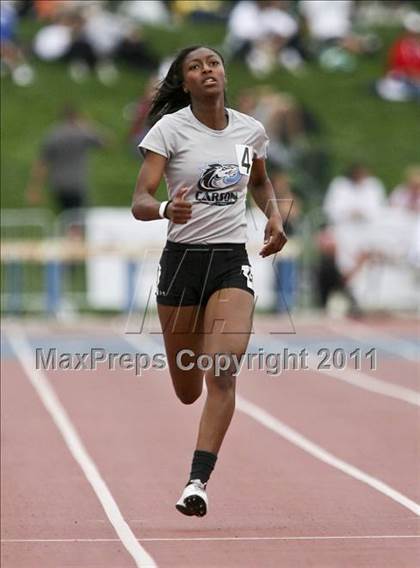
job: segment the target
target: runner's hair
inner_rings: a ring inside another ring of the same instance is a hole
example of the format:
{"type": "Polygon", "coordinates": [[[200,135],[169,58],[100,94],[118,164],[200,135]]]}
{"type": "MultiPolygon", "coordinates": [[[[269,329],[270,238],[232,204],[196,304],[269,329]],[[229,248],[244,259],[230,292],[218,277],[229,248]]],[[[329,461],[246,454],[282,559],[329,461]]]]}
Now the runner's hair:
{"type": "Polygon", "coordinates": [[[165,115],[175,112],[187,106],[191,103],[190,94],[184,92],[183,85],[184,80],[182,66],[187,55],[193,51],[204,47],[211,50],[218,55],[224,65],[224,60],[222,56],[216,49],[201,45],[194,45],[185,48],[178,52],[167,73],[165,78],[160,82],[149,113],[148,120],[152,125],[165,115]]]}

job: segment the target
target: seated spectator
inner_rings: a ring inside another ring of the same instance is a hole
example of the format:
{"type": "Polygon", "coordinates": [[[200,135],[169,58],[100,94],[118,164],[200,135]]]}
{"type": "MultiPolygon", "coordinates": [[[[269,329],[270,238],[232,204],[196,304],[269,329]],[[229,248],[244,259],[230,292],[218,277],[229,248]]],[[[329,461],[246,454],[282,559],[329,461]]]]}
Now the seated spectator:
{"type": "Polygon", "coordinates": [[[388,56],[388,69],[385,77],[376,83],[376,91],[379,96],[385,100],[401,102],[411,100],[420,100],[420,13],[416,12],[410,12],[404,19],[405,34],[396,40],[391,47],[388,56]]]}
{"type": "Polygon", "coordinates": [[[323,208],[331,224],[336,224],[354,222],[367,222],[373,219],[380,213],[381,209],[385,204],[385,189],[381,181],[377,178],[371,176],[369,169],[362,163],[355,163],[350,166],[346,174],[333,179],[328,188],[324,201],[323,208]]]}
{"type": "Polygon", "coordinates": [[[337,246],[335,237],[333,232],[328,226],[323,228],[317,236],[316,242],[319,253],[319,259],[315,274],[315,280],[319,303],[322,308],[326,309],[329,301],[333,293],[340,292],[345,299],[347,304],[346,311],[350,311],[350,315],[357,316],[361,315],[361,311],[350,289],[349,284],[351,280],[360,270],[365,263],[371,258],[371,254],[367,252],[361,252],[358,256],[352,268],[346,271],[340,270],[337,261],[337,246]]]}
{"type": "Polygon", "coordinates": [[[297,151],[296,146],[305,135],[302,113],[299,106],[293,97],[289,94],[276,91],[267,84],[254,89],[245,89],[240,92],[238,100],[238,110],[259,120],[265,127],[270,140],[268,159],[276,166],[283,169],[290,169],[293,165],[293,161],[297,151]]]}
{"type": "Polygon", "coordinates": [[[353,54],[368,53],[378,48],[378,41],[373,35],[363,36],[353,33],[353,14],[356,3],[352,0],[333,1],[329,0],[302,0],[298,5],[312,44],[312,49],[319,57],[319,61],[322,66],[330,70],[337,70],[350,71],[354,69],[356,61],[353,54]]]}
{"type": "Polygon", "coordinates": [[[117,79],[118,73],[114,61],[121,61],[141,70],[154,70],[158,64],[158,60],[141,37],[139,30],[131,21],[120,15],[104,9],[98,4],[83,3],[83,5],[76,8],[62,10],[56,14],[55,22],[40,29],[35,36],[33,45],[35,53],[42,59],[51,61],[60,60],[68,62],[70,75],[75,81],[80,82],[87,78],[90,71],[95,71],[101,81],[105,84],[111,84],[117,79]]]}
{"type": "Polygon", "coordinates": [[[125,0],[119,3],[118,10],[120,13],[137,22],[143,24],[159,26],[166,26],[170,24],[170,15],[164,1],[159,0],[155,0],[151,3],[150,0],[125,0]]]}
{"type": "Polygon", "coordinates": [[[17,14],[13,2],[9,1],[1,1],[0,24],[0,45],[1,67],[2,75],[10,72],[12,79],[16,85],[22,86],[26,86],[32,83],[34,79],[34,73],[32,68],[28,63],[17,38],[17,14]]]}
{"type": "Polygon", "coordinates": [[[303,64],[303,58],[295,41],[298,36],[298,24],[292,15],[288,12],[289,2],[272,0],[262,0],[256,1],[242,0],[235,5],[230,15],[228,23],[228,34],[225,40],[225,51],[232,57],[244,57],[252,73],[257,76],[263,76],[271,72],[275,67],[279,63],[291,70],[296,70],[303,64]]]}
{"type": "Polygon", "coordinates": [[[420,213],[420,165],[414,166],[407,169],[404,183],[396,187],[391,194],[389,200],[391,206],[415,213],[420,213]]]}
{"type": "Polygon", "coordinates": [[[296,189],[301,196],[306,195],[313,200],[315,194],[321,194],[329,177],[329,155],[326,151],[320,137],[321,129],[316,118],[299,103],[290,94],[277,91],[267,84],[256,88],[247,88],[240,91],[238,99],[238,110],[255,118],[263,123],[270,139],[270,144],[268,150],[268,160],[272,166],[292,174],[295,180],[299,179],[296,189]]]}
{"type": "Polygon", "coordinates": [[[227,17],[227,3],[220,0],[173,0],[171,3],[171,10],[177,20],[182,21],[182,19],[187,18],[191,21],[200,22],[216,22],[225,21],[227,17]]]}
{"type": "Polygon", "coordinates": [[[55,21],[59,14],[63,9],[69,8],[73,8],[76,3],[68,0],[33,0],[33,6],[36,17],[40,20],[55,21]]]}
{"type": "Polygon", "coordinates": [[[92,46],[98,58],[111,60],[114,59],[122,61],[137,69],[150,70],[155,70],[158,64],[158,59],[150,50],[147,44],[142,38],[139,28],[129,19],[96,5],[84,13],[85,23],[83,31],[84,36],[92,46]]]}

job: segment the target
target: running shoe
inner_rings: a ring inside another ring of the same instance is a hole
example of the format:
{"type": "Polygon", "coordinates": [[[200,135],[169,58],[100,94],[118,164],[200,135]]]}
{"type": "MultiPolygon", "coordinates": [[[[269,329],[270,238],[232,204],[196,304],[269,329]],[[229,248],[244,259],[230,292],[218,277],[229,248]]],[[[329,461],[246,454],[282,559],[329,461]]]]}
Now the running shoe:
{"type": "Polygon", "coordinates": [[[184,489],[180,498],[176,505],[177,510],[188,516],[197,516],[201,517],[205,515],[207,511],[208,499],[205,489],[206,489],[206,484],[201,482],[198,478],[190,481],[184,489]]]}

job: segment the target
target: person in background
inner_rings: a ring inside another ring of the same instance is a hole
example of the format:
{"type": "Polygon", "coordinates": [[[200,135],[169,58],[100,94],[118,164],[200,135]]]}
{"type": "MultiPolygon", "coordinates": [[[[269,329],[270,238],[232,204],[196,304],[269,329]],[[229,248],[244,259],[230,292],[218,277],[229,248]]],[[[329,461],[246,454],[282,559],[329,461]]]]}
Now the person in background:
{"type": "Polygon", "coordinates": [[[59,13],[64,9],[68,9],[73,8],[78,3],[71,0],[33,0],[33,8],[36,18],[41,21],[54,21],[59,13]]]}
{"type": "Polygon", "coordinates": [[[293,96],[289,93],[277,90],[268,84],[263,84],[256,87],[248,87],[240,90],[237,99],[238,110],[252,116],[263,123],[270,138],[270,145],[268,149],[268,160],[272,167],[288,173],[293,177],[296,190],[307,201],[319,201],[319,195],[324,194],[325,186],[330,178],[329,170],[330,154],[322,136],[323,129],[317,117],[293,96]]]}
{"type": "Polygon", "coordinates": [[[158,26],[163,27],[171,25],[171,16],[169,6],[161,0],[153,0],[153,3],[149,0],[124,0],[118,3],[117,9],[118,13],[127,17],[132,21],[150,26],[158,26]]]}
{"type": "Polygon", "coordinates": [[[420,213],[420,165],[415,165],[407,168],[405,175],[405,182],[397,186],[392,192],[389,198],[389,202],[392,207],[394,207],[418,214],[420,213]]]}
{"type": "Polygon", "coordinates": [[[252,116],[261,122],[265,126],[267,133],[271,140],[268,157],[271,163],[282,169],[291,168],[298,153],[299,144],[305,137],[304,120],[299,104],[290,94],[277,91],[268,85],[263,85],[256,88],[248,88],[240,91],[238,99],[238,109],[252,116]]]}
{"type": "Polygon", "coordinates": [[[385,195],[385,189],[381,181],[377,178],[372,176],[367,166],[362,163],[353,163],[348,169],[345,175],[334,178],[331,182],[327,190],[323,205],[323,208],[330,223],[334,225],[342,223],[359,222],[359,223],[372,221],[379,213],[386,202],[385,195]]]}
{"type": "Polygon", "coordinates": [[[153,101],[159,82],[157,75],[152,75],[146,85],[141,97],[139,99],[135,104],[131,117],[131,123],[127,138],[130,143],[136,151],[136,157],[138,152],[138,145],[147,133],[151,126],[148,120],[149,112],[151,108],[153,101]]]}
{"type": "Polygon", "coordinates": [[[60,60],[69,63],[69,74],[75,82],[82,82],[88,78],[91,72],[95,72],[102,83],[110,86],[118,80],[118,70],[115,64],[121,62],[137,70],[153,71],[157,69],[159,60],[142,36],[141,27],[133,20],[119,13],[108,10],[101,4],[88,2],[83,2],[76,5],[72,3],[66,4],[54,13],[54,21],[38,30],[33,41],[33,51],[41,59],[47,61],[60,60]]]}
{"type": "Polygon", "coordinates": [[[226,21],[227,15],[227,11],[230,7],[230,2],[224,2],[221,0],[173,0],[170,4],[171,11],[177,22],[181,22],[186,19],[190,21],[199,23],[206,22],[222,22],[226,21]]]}
{"type": "Polygon", "coordinates": [[[225,39],[224,48],[229,57],[244,58],[252,73],[256,76],[264,76],[273,71],[278,63],[292,72],[298,71],[302,67],[303,59],[298,39],[299,29],[297,22],[289,12],[290,2],[277,0],[261,0],[257,1],[241,0],[234,7],[229,17],[228,26],[228,33],[225,39]]]}
{"type": "Polygon", "coordinates": [[[388,56],[388,69],[385,77],[376,82],[376,93],[382,98],[386,100],[400,102],[411,100],[420,100],[420,12],[410,12],[405,17],[403,21],[405,33],[394,42],[391,47],[388,56]]]}
{"type": "Polygon", "coordinates": [[[355,316],[361,316],[361,310],[350,289],[349,284],[352,278],[359,272],[362,267],[373,255],[368,252],[363,252],[358,255],[355,262],[351,268],[346,271],[340,270],[337,261],[337,245],[335,237],[331,227],[326,226],[321,229],[316,238],[316,243],[319,255],[318,264],[315,271],[315,282],[320,306],[324,309],[328,307],[328,302],[332,294],[338,292],[347,300],[349,314],[355,316]]]}
{"type": "Polygon", "coordinates": [[[33,69],[29,64],[21,47],[17,37],[17,25],[18,19],[16,9],[13,2],[4,0],[1,2],[0,21],[0,52],[1,74],[2,78],[9,71],[13,81],[16,85],[23,86],[28,86],[33,82],[35,75],[33,69]]]}
{"type": "MultiPolygon", "coordinates": [[[[293,193],[290,182],[289,176],[283,171],[277,169],[270,172],[270,177],[276,197],[278,206],[281,216],[285,223],[285,230],[289,239],[289,250],[293,251],[293,245],[294,237],[298,228],[301,215],[301,204],[299,198],[293,193]]],[[[277,256],[274,266],[275,272],[276,304],[275,308],[277,312],[282,312],[291,311],[295,304],[298,285],[298,264],[296,254],[277,256]]]]}
{"type": "Polygon", "coordinates": [[[108,141],[106,136],[83,118],[82,114],[72,105],[67,104],[61,112],[61,120],[50,129],[44,137],[39,156],[35,161],[32,167],[26,193],[26,198],[29,204],[36,205],[41,202],[43,189],[47,180],[51,194],[59,211],[82,208],[88,205],[88,181],[87,158],[91,149],[104,147],[108,141]]]}
{"type": "Polygon", "coordinates": [[[370,53],[379,47],[379,41],[376,36],[356,34],[353,29],[353,19],[356,3],[352,0],[341,0],[337,1],[325,0],[301,0],[298,5],[299,10],[309,37],[311,51],[318,56],[320,65],[330,71],[352,71],[356,65],[355,54],[370,53]]]}

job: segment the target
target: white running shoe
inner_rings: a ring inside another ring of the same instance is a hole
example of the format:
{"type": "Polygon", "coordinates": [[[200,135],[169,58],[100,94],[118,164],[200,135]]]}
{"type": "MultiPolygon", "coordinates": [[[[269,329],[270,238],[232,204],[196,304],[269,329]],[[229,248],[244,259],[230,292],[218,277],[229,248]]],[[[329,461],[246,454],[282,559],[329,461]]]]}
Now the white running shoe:
{"type": "Polygon", "coordinates": [[[193,515],[201,517],[206,514],[208,505],[208,498],[205,491],[206,487],[206,484],[201,482],[198,478],[190,481],[188,485],[184,489],[180,498],[176,505],[177,510],[188,516],[193,516],[193,515]]]}

